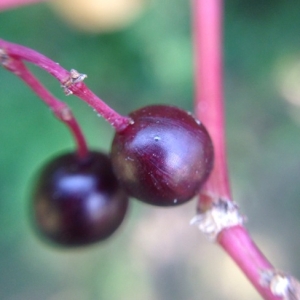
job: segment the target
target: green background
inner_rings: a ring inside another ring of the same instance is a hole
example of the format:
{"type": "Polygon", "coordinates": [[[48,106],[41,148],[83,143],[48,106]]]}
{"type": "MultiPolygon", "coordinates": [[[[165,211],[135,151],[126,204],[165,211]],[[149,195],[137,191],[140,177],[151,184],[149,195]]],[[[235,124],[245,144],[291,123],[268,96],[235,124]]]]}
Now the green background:
{"type": "MultiPolygon", "coordinates": [[[[42,102],[17,78],[4,69],[0,70],[0,300],[97,300],[132,300],[261,299],[222,251],[207,241],[196,228],[188,225],[195,212],[195,202],[173,209],[159,209],[133,202],[127,219],[121,229],[108,241],[89,248],[76,250],[62,250],[44,244],[33,234],[28,216],[30,195],[35,173],[45,161],[61,152],[74,150],[74,144],[66,128],[56,120],[42,102]]],[[[300,277],[300,220],[300,127],[300,1],[260,1],[226,0],[224,22],[224,51],[227,141],[230,171],[234,198],[248,218],[247,227],[266,255],[276,266],[300,277]],[[288,101],[293,94],[294,104],[288,101]]],[[[0,13],[0,35],[3,39],[30,47],[46,55],[68,69],[72,68],[89,75],[85,82],[94,92],[120,113],[125,114],[139,107],[153,103],[174,104],[191,111],[193,106],[193,75],[189,1],[177,0],[156,1],[130,26],[114,33],[92,34],[79,32],[67,25],[45,4],[34,5],[0,13]]],[[[34,67],[33,71],[57,97],[69,104],[80,123],[92,148],[108,151],[114,131],[86,105],[75,97],[65,97],[58,83],[48,75],[34,67]]]]}

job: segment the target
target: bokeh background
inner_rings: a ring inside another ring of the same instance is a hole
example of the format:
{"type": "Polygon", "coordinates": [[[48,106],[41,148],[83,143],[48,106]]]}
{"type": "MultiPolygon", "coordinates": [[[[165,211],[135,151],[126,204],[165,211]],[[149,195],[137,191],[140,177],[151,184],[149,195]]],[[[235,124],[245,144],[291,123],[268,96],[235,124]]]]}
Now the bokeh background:
{"type": "MultiPolygon", "coordinates": [[[[195,215],[195,202],[173,209],[155,208],[132,201],[130,212],[124,224],[116,234],[107,241],[92,247],[74,250],[57,249],[41,242],[33,233],[28,215],[31,189],[36,171],[45,161],[59,153],[74,150],[74,145],[67,129],[55,119],[41,101],[17,78],[4,69],[0,70],[0,300],[168,300],[261,299],[231,261],[218,247],[208,242],[196,228],[189,225],[189,220],[195,215]]],[[[300,1],[260,0],[232,0],[225,3],[224,30],[224,51],[228,154],[234,198],[248,218],[247,227],[267,257],[278,267],[300,277],[300,203],[300,1]]],[[[0,13],[0,34],[2,38],[36,49],[59,63],[67,69],[74,68],[88,75],[86,82],[91,89],[120,113],[125,114],[141,106],[153,103],[175,104],[191,111],[193,106],[193,75],[190,3],[184,0],[84,1],[84,6],[77,1],[63,4],[64,0],[51,4],[36,4],[0,13]],[[93,3],[91,11],[97,15],[78,15],[89,2],[93,3]],[[115,3],[110,7],[97,10],[100,4],[115,3]]],[[[69,104],[82,126],[92,148],[108,151],[113,135],[112,129],[85,104],[73,96],[66,97],[56,81],[48,75],[33,67],[35,73],[56,96],[69,104]]]]}

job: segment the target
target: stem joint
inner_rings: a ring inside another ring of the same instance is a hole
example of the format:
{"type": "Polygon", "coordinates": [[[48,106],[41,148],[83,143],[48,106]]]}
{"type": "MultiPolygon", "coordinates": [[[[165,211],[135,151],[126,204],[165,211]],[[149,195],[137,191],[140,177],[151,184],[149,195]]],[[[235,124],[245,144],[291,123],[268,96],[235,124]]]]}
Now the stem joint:
{"type": "Polygon", "coordinates": [[[211,240],[215,241],[220,232],[228,228],[235,226],[242,226],[244,222],[245,217],[240,214],[238,205],[232,201],[228,199],[217,198],[216,200],[209,202],[207,206],[202,208],[198,210],[198,213],[190,222],[191,225],[197,225],[200,230],[211,240]]]}
{"type": "Polygon", "coordinates": [[[67,96],[73,94],[72,87],[74,84],[78,83],[83,82],[86,77],[87,79],[87,75],[82,73],[80,73],[74,69],[71,69],[69,74],[69,78],[60,86],[63,88],[64,92],[67,96]]]}

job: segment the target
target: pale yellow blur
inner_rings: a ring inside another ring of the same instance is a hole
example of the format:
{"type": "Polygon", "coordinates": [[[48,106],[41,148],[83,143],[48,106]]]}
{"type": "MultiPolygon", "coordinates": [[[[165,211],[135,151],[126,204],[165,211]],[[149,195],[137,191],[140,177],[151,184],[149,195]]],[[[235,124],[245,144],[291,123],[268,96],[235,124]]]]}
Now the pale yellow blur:
{"type": "Polygon", "coordinates": [[[137,18],[146,7],[150,0],[52,0],[48,2],[52,8],[70,25],[76,29],[83,31],[94,32],[109,32],[121,29],[127,26],[137,18]]]}

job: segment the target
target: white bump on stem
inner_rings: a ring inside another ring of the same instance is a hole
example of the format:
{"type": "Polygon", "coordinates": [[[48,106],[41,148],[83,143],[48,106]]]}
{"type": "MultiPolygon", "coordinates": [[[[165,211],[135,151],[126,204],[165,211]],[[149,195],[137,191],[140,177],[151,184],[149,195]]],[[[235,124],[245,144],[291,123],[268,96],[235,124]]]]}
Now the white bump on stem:
{"type": "Polygon", "coordinates": [[[225,199],[218,199],[217,201],[213,201],[208,209],[204,211],[200,211],[190,222],[191,225],[197,225],[200,231],[202,231],[209,239],[214,241],[217,237],[220,232],[225,229],[231,227],[235,226],[242,225],[244,221],[244,217],[240,213],[237,204],[232,201],[225,199]]]}
{"type": "Polygon", "coordinates": [[[8,58],[8,56],[6,52],[2,49],[0,47],[0,63],[4,66],[5,66],[5,62],[8,58]]]}
{"type": "Polygon", "coordinates": [[[269,287],[272,293],[276,296],[282,297],[283,300],[299,300],[300,298],[300,283],[298,280],[291,276],[281,271],[272,269],[270,270],[265,270],[261,272],[261,279],[260,281],[262,286],[267,287],[269,287]]]}
{"type": "Polygon", "coordinates": [[[71,111],[68,107],[65,107],[58,112],[59,114],[60,119],[63,121],[68,121],[72,120],[73,117],[71,111]]]}

